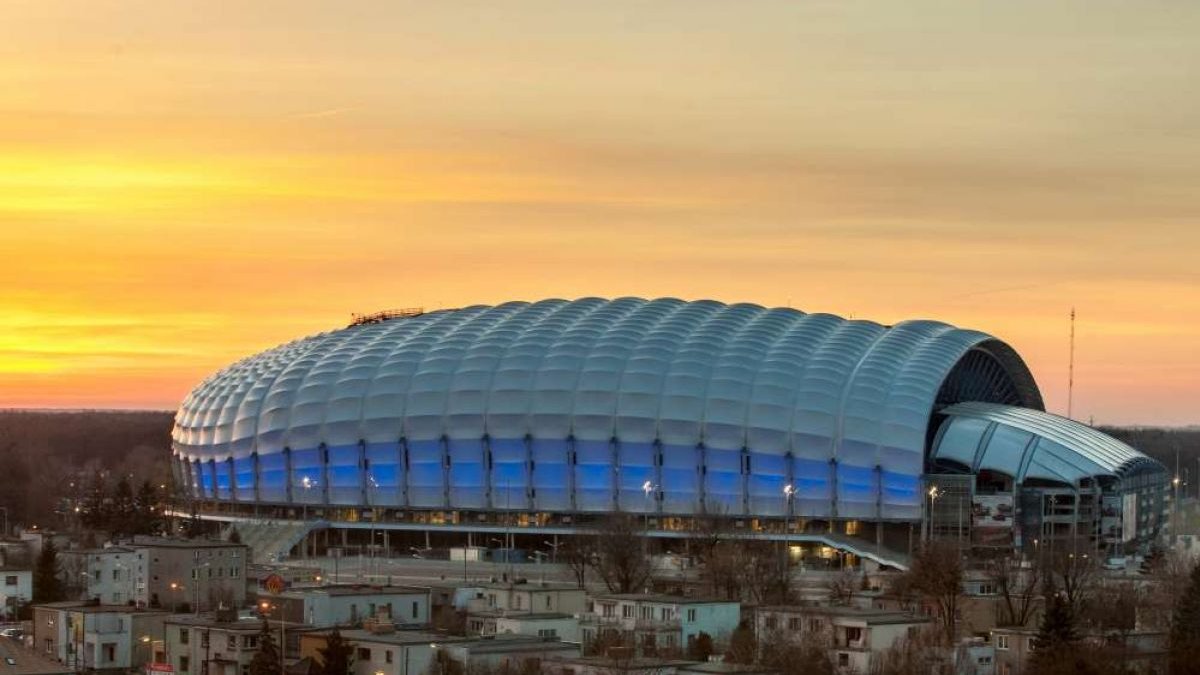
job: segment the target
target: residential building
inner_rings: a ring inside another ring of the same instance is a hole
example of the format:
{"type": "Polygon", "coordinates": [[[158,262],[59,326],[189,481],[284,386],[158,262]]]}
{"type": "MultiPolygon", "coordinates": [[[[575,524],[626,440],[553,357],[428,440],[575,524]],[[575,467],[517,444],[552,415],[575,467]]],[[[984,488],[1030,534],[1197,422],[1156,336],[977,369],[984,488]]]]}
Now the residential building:
{"type": "Polygon", "coordinates": [[[127,546],[143,557],[147,572],[144,588],[138,588],[135,593],[135,602],[147,606],[177,608],[187,603],[194,611],[207,611],[223,605],[227,607],[242,607],[246,602],[246,570],[248,549],[245,545],[218,540],[137,537],[127,546]]]}
{"type": "Polygon", "coordinates": [[[740,602],[650,594],[611,594],[597,596],[589,600],[588,608],[581,617],[581,639],[585,645],[604,634],[615,631],[620,634],[625,645],[634,647],[638,655],[649,656],[682,652],[703,633],[707,633],[719,647],[725,643],[740,621],[740,602]]]}
{"type": "Polygon", "coordinates": [[[489,610],[513,612],[557,612],[571,614],[583,612],[586,607],[587,595],[585,590],[572,585],[554,584],[545,582],[527,583],[496,583],[484,584],[474,587],[476,591],[473,598],[467,600],[467,609],[471,612],[489,610]]]}
{"type": "Polygon", "coordinates": [[[340,584],[287,590],[278,594],[260,593],[257,602],[266,604],[273,617],[296,623],[306,623],[315,627],[329,627],[337,625],[358,625],[366,619],[381,616],[390,617],[390,623],[402,625],[424,626],[430,623],[429,588],[404,586],[379,586],[352,584],[340,584]]]}
{"type": "MultiPolygon", "coordinates": [[[[197,615],[174,615],[164,622],[166,656],[176,675],[245,675],[258,646],[263,623],[261,618],[254,616],[239,616],[235,610],[221,610],[216,612],[197,615]]],[[[292,662],[299,658],[300,635],[310,626],[288,622],[268,621],[268,627],[277,642],[285,645],[283,652],[285,662],[292,662]]]]}
{"type": "Polygon", "coordinates": [[[137,669],[152,660],[152,641],[161,634],[167,612],[126,605],[105,605],[90,601],[66,601],[34,605],[33,610],[33,643],[36,650],[77,670],[120,670],[137,669]]]}
{"type": "Polygon", "coordinates": [[[468,634],[481,636],[513,634],[555,639],[576,643],[580,642],[580,621],[575,615],[558,612],[510,612],[494,610],[471,612],[467,618],[466,626],[468,634]]]}
{"type": "MultiPolygon", "coordinates": [[[[1123,668],[1131,672],[1144,673],[1165,672],[1167,663],[1167,634],[1159,631],[1136,630],[1126,634],[1115,632],[1104,635],[1085,635],[1081,638],[1089,650],[1104,650],[1105,658],[1120,660],[1123,668]]],[[[1034,628],[998,627],[991,631],[990,636],[995,655],[995,675],[1020,675],[1029,672],[1029,661],[1033,654],[1038,631],[1034,628]]]]}
{"type": "Polygon", "coordinates": [[[7,621],[15,619],[21,606],[31,601],[32,597],[32,581],[33,573],[31,569],[5,565],[0,565],[0,620],[7,621]]]}
{"type": "Polygon", "coordinates": [[[444,658],[459,664],[469,673],[474,669],[489,669],[493,671],[504,668],[521,669],[529,663],[557,657],[564,658],[581,656],[581,648],[579,644],[522,635],[507,634],[461,641],[449,641],[436,643],[438,652],[444,652],[444,656],[434,656],[434,658],[444,658]]]}
{"type": "Polygon", "coordinates": [[[82,600],[95,599],[102,604],[119,605],[138,602],[140,595],[145,592],[147,564],[144,554],[124,546],[112,546],[103,548],[59,552],[61,576],[69,589],[81,588],[82,600]]]}
{"type": "MultiPolygon", "coordinates": [[[[352,665],[352,675],[426,675],[434,658],[438,645],[467,640],[459,638],[419,631],[374,628],[370,630],[349,630],[341,631],[342,636],[355,647],[355,656],[352,665]]],[[[300,637],[300,654],[302,658],[317,659],[319,649],[324,648],[329,630],[304,632],[300,637]]]]}
{"type": "Polygon", "coordinates": [[[904,612],[846,606],[764,606],[754,610],[754,625],[760,644],[768,644],[775,639],[825,643],[836,666],[858,672],[871,672],[872,664],[880,655],[901,640],[915,634],[931,622],[928,618],[904,612]]]}

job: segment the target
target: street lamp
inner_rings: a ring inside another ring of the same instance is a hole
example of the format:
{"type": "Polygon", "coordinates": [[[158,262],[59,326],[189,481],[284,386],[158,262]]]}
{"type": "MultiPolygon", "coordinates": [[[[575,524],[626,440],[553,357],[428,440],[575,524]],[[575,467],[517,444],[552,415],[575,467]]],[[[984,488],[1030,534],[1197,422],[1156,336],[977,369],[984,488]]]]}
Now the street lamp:
{"type": "Polygon", "coordinates": [[[929,498],[929,506],[927,540],[933,539],[934,519],[934,508],[936,499],[942,494],[937,485],[933,485],[928,489],[927,494],[929,498]]]}

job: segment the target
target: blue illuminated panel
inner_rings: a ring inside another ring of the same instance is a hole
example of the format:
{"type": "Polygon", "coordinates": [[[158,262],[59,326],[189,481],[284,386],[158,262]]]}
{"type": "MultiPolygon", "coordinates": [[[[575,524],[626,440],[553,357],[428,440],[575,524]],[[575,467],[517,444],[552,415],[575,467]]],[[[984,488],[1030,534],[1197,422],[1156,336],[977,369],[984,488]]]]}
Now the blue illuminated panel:
{"type": "Polygon", "coordinates": [[[607,441],[585,441],[575,440],[576,461],[575,477],[577,508],[582,511],[608,511],[612,509],[613,501],[613,460],[611,443],[607,441]]]}
{"type": "Polygon", "coordinates": [[[693,513],[698,510],[701,485],[699,468],[700,458],[699,449],[693,446],[663,445],[662,452],[661,478],[663,497],[662,508],[665,513],[680,514],[693,513]]]}
{"type": "Polygon", "coordinates": [[[552,439],[545,440],[535,439],[531,441],[531,457],[533,464],[531,480],[535,496],[536,508],[544,510],[568,510],[572,507],[569,490],[570,484],[570,467],[568,463],[568,444],[566,440],[552,439]]]}
{"type": "Polygon", "coordinates": [[[649,443],[631,443],[619,441],[617,445],[619,497],[619,507],[622,511],[641,513],[655,513],[658,487],[655,472],[655,447],[649,443]],[[644,488],[646,483],[650,484],[652,490],[648,495],[644,488]]]}
{"type": "Polygon", "coordinates": [[[832,497],[832,465],[826,460],[816,460],[801,458],[793,458],[793,476],[792,483],[795,489],[792,508],[792,513],[797,516],[816,517],[826,517],[830,515],[830,504],[832,497]]]}
{"type": "Polygon", "coordinates": [[[359,456],[360,448],[358,444],[329,447],[327,472],[329,484],[329,500],[331,504],[355,505],[362,501],[362,494],[361,477],[359,465],[359,456]]]}
{"type": "Polygon", "coordinates": [[[486,507],[485,472],[483,445],[482,439],[461,439],[448,441],[450,503],[452,508],[476,509],[486,507]]]}
{"type": "Polygon", "coordinates": [[[441,508],[445,505],[442,448],[441,440],[429,440],[413,441],[407,441],[409,492],[408,506],[417,507],[441,508]]]}
{"type": "Polygon", "coordinates": [[[291,450],[291,476],[292,502],[302,504],[320,504],[324,502],[324,488],[323,463],[320,448],[298,450],[291,450]]]}
{"type": "Polygon", "coordinates": [[[255,459],[252,455],[235,459],[233,461],[236,499],[243,502],[255,500],[255,459]]]}
{"type": "Polygon", "coordinates": [[[402,504],[401,498],[403,483],[403,467],[400,463],[400,446],[398,442],[392,443],[374,443],[366,445],[365,454],[367,465],[367,498],[371,505],[395,506],[402,504]]]}
{"type": "Polygon", "coordinates": [[[706,510],[711,514],[741,515],[743,510],[741,498],[741,451],[731,450],[705,448],[706,470],[704,485],[706,510]]]}
{"type": "Polygon", "coordinates": [[[231,499],[232,491],[231,468],[231,462],[227,461],[222,461],[213,465],[213,470],[215,473],[216,495],[218,499],[227,500],[231,499]]]}
{"type": "Polygon", "coordinates": [[[211,480],[206,480],[205,471],[204,467],[207,466],[207,463],[202,464],[199,460],[195,460],[189,463],[192,477],[194,492],[197,498],[204,499],[210,497],[211,493],[211,480]]]}
{"type": "Polygon", "coordinates": [[[524,439],[490,439],[490,446],[492,465],[491,483],[492,489],[492,507],[499,509],[528,509],[528,487],[526,443],[524,439]]]}
{"type": "Polygon", "coordinates": [[[785,515],[787,499],[783,488],[787,484],[788,458],[781,455],[750,452],[750,460],[753,471],[749,475],[747,487],[750,513],[757,515],[785,515]]]}
{"type": "Polygon", "coordinates": [[[877,512],[877,473],[874,468],[875,447],[869,444],[851,440],[844,440],[839,448],[837,470],[837,512],[839,517],[858,518],[874,517],[877,512]]]}
{"type": "Polygon", "coordinates": [[[259,482],[259,491],[260,499],[267,502],[285,502],[287,498],[287,488],[286,459],[282,452],[259,456],[258,462],[259,482]]]}

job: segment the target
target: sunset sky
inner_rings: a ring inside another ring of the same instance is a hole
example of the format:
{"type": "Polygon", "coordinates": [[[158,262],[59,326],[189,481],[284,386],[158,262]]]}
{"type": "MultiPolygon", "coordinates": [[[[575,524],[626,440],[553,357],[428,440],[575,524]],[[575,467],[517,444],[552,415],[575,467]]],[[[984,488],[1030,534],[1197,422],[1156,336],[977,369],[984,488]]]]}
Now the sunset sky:
{"type": "Polygon", "coordinates": [[[1053,412],[1065,412],[1070,308],[1078,308],[1075,417],[1100,423],[1200,424],[1200,2],[708,2],[161,2],[7,0],[0,13],[0,406],[173,408],[198,380],[234,359],[303,335],[344,325],[352,312],[589,295],[700,298],[782,305],[890,322],[919,316],[984,330],[1010,341],[1028,360],[1053,412]]]}

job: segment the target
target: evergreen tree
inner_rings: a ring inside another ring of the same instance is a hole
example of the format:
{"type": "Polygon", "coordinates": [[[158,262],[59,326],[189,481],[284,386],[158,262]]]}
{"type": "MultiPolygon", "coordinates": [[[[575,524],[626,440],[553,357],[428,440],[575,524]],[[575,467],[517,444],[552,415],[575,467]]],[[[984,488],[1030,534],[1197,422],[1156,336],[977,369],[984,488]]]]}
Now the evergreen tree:
{"type": "Polygon", "coordinates": [[[728,649],[725,655],[725,661],[733,663],[746,664],[753,664],[757,656],[757,642],[752,629],[746,621],[741,621],[731,635],[728,649]]]}
{"type": "Polygon", "coordinates": [[[1176,600],[1169,638],[1170,675],[1200,675],[1200,562],[1191,571],[1189,582],[1186,588],[1176,600]]]}
{"type": "Polygon", "coordinates": [[[1079,658],[1079,637],[1076,630],[1074,617],[1067,601],[1059,594],[1050,596],[1043,614],[1038,633],[1034,640],[1034,652],[1031,660],[1032,672],[1039,675],[1048,675],[1052,673],[1082,672],[1086,669],[1079,658]]]}
{"type": "Polygon", "coordinates": [[[122,475],[115,488],[112,501],[112,514],[109,527],[115,535],[126,535],[134,533],[138,519],[134,495],[128,479],[122,475]]]}
{"type": "Polygon", "coordinates": [[[51,539],[46,538],[37,560],[33,582],[33,600],[37,603],[61,601],[63,593],[59,573],[60,573],[57,548],[51,539]]]}
{"type": "Polygon", "coordinates": [[[700,632],[696,638],[688,647],[686,656],[690,660],[703,662],[707,662],[714,651],[714,643],[712,637],[706,632],[700,632]]]}
{"type": "Polygon", "coordinates": [[[132,528],[131,534],[153,535],[160,532],[162,520],[158,511],[158,499],[155,490],[149,480],[144,480],[140,486],[135,499],[135,509],[137,516],[132,528]]]}
{"type": "Polygon", "coordinates": [[[231,529],[228,539],[229,544],[230,543],[238,544],[242,543],[241,536],[239,532],[236,527],[231,529]]]}
{"type": "Polygon", "coordinates": [[[266,619],[264,617],[258,639],[258,648],[249,665],[249,675],[279,675],[281,671],[281,659],[278,647],[274,641],[272,632],[266,619]]]}
{"type": "Polygon", "coordinates": [[[321,671],[321,675],[349,675],[352,660],[353,646],[344,639],[339,630],[335,627],[327,637],[325,646],[318,649],[318,653],[321,671]]]}

